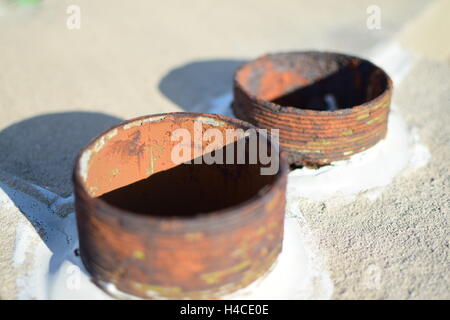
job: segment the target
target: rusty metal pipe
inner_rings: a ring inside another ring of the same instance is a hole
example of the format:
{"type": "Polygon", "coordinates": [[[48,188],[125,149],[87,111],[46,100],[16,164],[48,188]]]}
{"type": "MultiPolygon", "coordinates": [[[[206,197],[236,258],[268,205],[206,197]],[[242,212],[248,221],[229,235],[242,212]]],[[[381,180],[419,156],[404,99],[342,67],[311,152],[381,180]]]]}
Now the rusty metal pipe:
{"type": "Polygon", "coordinates": [[[385,137],[387,130],[387,123],[392,92],[392,82],[386,72],[369,61],[360,58],[342,54],[327,52],[293,52],[266,55],[245,64],[236,71],[234,81],[234,100],[232,104],[233,111],[237,117],[261,128],[280,129],[280,144],[288,153],[288,160],[291,165],[318,167],[334,161],[347,159],[356,153],[366,150],[385,137]]]}
{"type": "MultiPolygon", "coordinates": [[[[90,142],[81,152],[76,162],[73,176],[77,222],[80,244],[80,254],[84,265],[98,285],[119,298],[125,295],[149,299],[162,298],[177,299],[192,298],[199,299],[216,298],[244,287],[260,277],[272,266],[282,247],[286,180],[288,168],[285,152],[279,153],[280,169],[274,176],[260,176],[260,164],[178,164],[172,161],[171,153],[177,142],[170,139],[174,130],[182,128],[194,135],[194,123],[199,120],[203,125],[203,130],[214,128],[223,133],[229,129],[249,129],[255,127],[243,121],[218,115],[194,113],[172,113],[147,116],[127,121],[101,134],[90,142]]],[[[193,149],[199,146],[188,144],[193,149]]],[[[275,143],[269,139],[269,144],[275,143]]]]}

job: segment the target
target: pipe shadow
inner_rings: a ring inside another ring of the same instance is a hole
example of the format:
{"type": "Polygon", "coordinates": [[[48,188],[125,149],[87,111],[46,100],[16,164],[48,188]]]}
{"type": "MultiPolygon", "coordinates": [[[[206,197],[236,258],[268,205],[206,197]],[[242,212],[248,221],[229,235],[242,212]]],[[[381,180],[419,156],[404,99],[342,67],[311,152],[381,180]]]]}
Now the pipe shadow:
{"type": "Polygon", "coordinates": [[[186,111],[197,112],[222,113],[223,109],[228,109],[232,98],[232,88],[234,73],[236,69],[246,62],[246,60],[232,59],[226,59],[222,60],[214,60],[194,61],[172,69],[162,78],[159,84],[159,90],[174,103],[186,111]]]}
{"type": "Polygon", "coordinates": [[[104,114],[89,112],[66,112],[41,115],[18,122],[0,131],[0,170],[45,188],[61,196],[66,197],[72,193],[71,176],[75,157],[81,149],[88,141],[99,133],[120,122],[119,118],[104,114]]]}
{"type": "Polygon", "coordinates": [[[56,273],[66,259],[78,265],[83,269],[81,263],[73,251],[78,244],[76,226],[74,215],[65,216],[73,211],[72,183],[71,178],[75,158],[81,149],[96,135],[118,123],[122,120],[106,114],[89,112],[65,112],[37,116],[18,122],[0,131],[0,187],[32,225],[52,254],[49,266],[49,274],[56,273]],[[64,215],[60,212],[63,208],[68,209],[64,215]]]}

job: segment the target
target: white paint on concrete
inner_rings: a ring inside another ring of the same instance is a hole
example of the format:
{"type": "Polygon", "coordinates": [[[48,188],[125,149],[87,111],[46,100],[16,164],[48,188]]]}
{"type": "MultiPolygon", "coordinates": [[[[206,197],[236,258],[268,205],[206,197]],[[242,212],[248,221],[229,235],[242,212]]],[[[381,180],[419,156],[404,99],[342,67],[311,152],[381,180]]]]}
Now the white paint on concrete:
{"type": "Polygon", "coordinates": [[[288,199],[300,197],[318,200],[322,200],[333,197],[349,197],[363,194],[373,201],[382,192],[381,188],[386,186],[399,174],[406,169],[415,170],[426,164],[430,156],[428,149],[419,143],[417,134],[413,134],[414,130],[408,127],[396,112],[392,111],[389,116],[387,136],[370,149],[354,155],[349,160],[338,161],[318,169],[312,169],[304,168],[295,170],[290,173],[288,181],[289,187],[287,195],[288,199]]]}
{"type": "Polygon", "coordinates": [[[413,67],[417,62],[419,58],[418,55],[402,47],[396,42],[390,42],[388,43],[382,43],[373,49],[370,55],[370,60],[380,67],[384,69],[389,75],[392,79],[395,85],[399,83],[413,67]]]}
{"type": "Polygon", "coordinates": [[[13,258],[13,262],[15,267],[21,266],[25,261],[27,253],[32,242],[32,236],[34,229],[30,226],[25,224],[21,224],[17,226],[16,233],[15,246],[13,258]]]}
{"type": "Polygon", "coordinates": [[[211,99],[207,102],[207,107],[208,105],[207,111],[208,113],[219,114],[227,116],[234,117],[233,113],[231,109],[231,105],[233,98],[233,93],[230,91],[218,96],[211,99]]]}

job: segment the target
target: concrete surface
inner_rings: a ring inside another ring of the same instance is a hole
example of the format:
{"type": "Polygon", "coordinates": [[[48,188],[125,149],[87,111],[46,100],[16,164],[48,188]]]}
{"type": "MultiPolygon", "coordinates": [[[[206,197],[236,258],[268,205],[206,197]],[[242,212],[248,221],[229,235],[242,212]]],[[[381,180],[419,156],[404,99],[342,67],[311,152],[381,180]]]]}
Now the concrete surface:
{"type": "MultiPolygon", "coordinates": [[[[72,190],[70,178],[74,155],[92,136],[122,119],[148,114],[180,110],[205,110],[209,100],[230,90],[232,72],[242,62],[267,52],[308,49],[336,50],[366,56],[376,47],[393,40],[416,55],[417,62],[394,91],[394,100],[405,120],[418,128],[422,142],[428,146],[432,156],[427,166],[411,174],[400,176],[373,202],[361,197],[354,200],[331,199],[324,201],[303,200],[299,204],[307,222],[314,233],[332,279],[335,299],[374,298],[450,299],[449,254],[449,136],[450,52],[446,38],[449,29],[449,1],[298,1],[240,1],[214,2],[208,1],[167,1],[163,2],[88,0],[68,1],[46,0],[37,8],[10,8],[2,3],[0,10],[0,158],[0,181],[7,183],[7,176],[12,175],[44,187],[62,196],[69,196],[72,190]],[[66,26],[68,4],[78,4],[81,9],[81,30],[68,30],[66,26]],[[368,30],[366,8],[373,3],[381,8],[381,30],[368,30]],[[379,277],[378,286],[367,285],[367,278],[379,277]]],[[[16,299],[16,276],[20,271],[13,267],[12,259],[17,225],[28,221],[18,209],[0,202],[0,299],[16,299]]]]}

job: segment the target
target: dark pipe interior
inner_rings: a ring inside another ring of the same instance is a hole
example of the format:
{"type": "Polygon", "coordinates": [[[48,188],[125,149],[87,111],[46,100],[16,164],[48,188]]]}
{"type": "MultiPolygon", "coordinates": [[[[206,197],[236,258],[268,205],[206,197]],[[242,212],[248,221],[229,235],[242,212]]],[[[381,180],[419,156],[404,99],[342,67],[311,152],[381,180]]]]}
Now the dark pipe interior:
{"type": "Polygon", "coordinates": [[[336,54],[306,53],[304,54],[283,54],[266,57],[271,61],[270,68],[263,64],[255,66],[252,72],[254,76],[249,78],[255,83],[248,86],[254,93],[262,83],[268,88],[272,82],[273,87],[281,88],[279,92],[271,92],[269,97],[261,97],[279,105],[316,110],[332,110],[350,108],[367,102],[379,96],[387,87],[387,80],[383,71],[370,62],[356,58],[352,58],[336,54]],[[283,86],[278,85],[283,81],[283,86]],[[272,70],[267,72],[268,67],[272,70]]]}
{"type": "MultiPolygon", "coordinates": [[[[104,194],[100,198],[115,206],[126,210],[148,215],[161,216],[190,216],[198,214],[211,212],[236,205],[253,197],[264,187],[274,182],[275,175],[260,175],[261,164],[246,164],[182,164],[168,170],[158,172],[145,179],[104,194]]],[[[225,158],[229,148],[223,146],[222,151],[225,158]]],[[[237,142],[232,145],[237,151],[237,142]]],[[[248,157],[248,147],[246,151],[248,157]]]]}
{"type": "Polygon", "coordinates": [[[373,99],[385,89],[386,85],[386,80],[382,84],[380,77],[376,82],[374,70],[369,63],[364,62],[355,67],[346,66],[333,73],[307,86],[297,88],[293,90],[283,94],[271,101],[275,103],[284,106],[292,106],[306,109],[321,110],[328,110],[348,108],[362,104],[373,99]]]}

